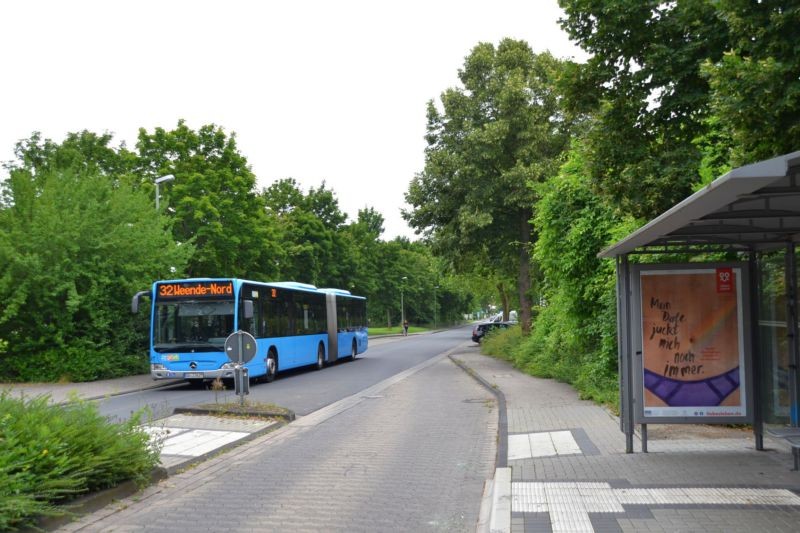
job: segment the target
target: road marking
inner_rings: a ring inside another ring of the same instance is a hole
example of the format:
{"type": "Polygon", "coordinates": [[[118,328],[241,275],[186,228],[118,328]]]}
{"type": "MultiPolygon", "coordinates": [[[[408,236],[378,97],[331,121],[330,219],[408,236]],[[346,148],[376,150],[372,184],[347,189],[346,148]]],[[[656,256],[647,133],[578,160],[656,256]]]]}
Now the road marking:
{"type": "Polygon", "coordinates": [[[514,482],[512,486],[512,512],[531,513],[549,513],[553,532],[594,532],[588,513],[625,513],[624,505],[700,505],[733,506],[751,505],[764,506],[800,506],[800,497],[786,489],[712,488],[613,488],[607,483],[601,482],[514,482]]]}

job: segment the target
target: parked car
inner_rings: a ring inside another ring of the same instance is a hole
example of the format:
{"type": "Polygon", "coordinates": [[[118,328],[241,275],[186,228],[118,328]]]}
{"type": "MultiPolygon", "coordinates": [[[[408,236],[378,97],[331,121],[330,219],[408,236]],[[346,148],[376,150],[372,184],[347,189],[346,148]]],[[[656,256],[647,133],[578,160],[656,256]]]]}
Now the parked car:
{"type": "Polygon", "coordinates": [[[490,331],[497,329],[505,329],[517,325],[517,321],[501,321],[499,322],[489,322],[478,324],[473,328],[472,337],[473,342],[480,343],[481,339],[490,331]]]}

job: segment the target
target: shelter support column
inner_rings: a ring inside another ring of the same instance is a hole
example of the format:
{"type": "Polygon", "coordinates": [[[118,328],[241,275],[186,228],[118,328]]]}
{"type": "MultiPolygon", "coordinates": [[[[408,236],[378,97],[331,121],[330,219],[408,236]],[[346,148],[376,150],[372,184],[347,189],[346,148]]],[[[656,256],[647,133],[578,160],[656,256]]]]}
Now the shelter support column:
{"type": "Polygon", "coordinates": [[[617,294],[618,316],[618,347],[620,378],[620,414],[621,428],[626,436],[626,453],[634,453],[634,420],[633,369],[632,338],[631,295],[630,265],[627,254],[617,258],[617,294]]]}
{"type": "Polygon", "coordinates": [[[759,290],[761,275],[757,258],[756,252],[752,251],[748,255],[749,271],[750,317],[751,345],[751,363],[753,404],[753,427],[756,450],[763,451],[763,413],[762,396],[763,388],[762,377],[763,373],[762,364],[762,357],[759,333],[759,309],[760,305],[759,290]]]}
{"type": "Polygon", "coordinates": [[[798,399],[800,395],[798,375],[798,331],[796,249],[795,243],[789,243],[786,248],[785,265],[785,277],[787,312],[787,342],[789,361],[789,377],[790,421],[792,426],[798,427],[798,399]]]}

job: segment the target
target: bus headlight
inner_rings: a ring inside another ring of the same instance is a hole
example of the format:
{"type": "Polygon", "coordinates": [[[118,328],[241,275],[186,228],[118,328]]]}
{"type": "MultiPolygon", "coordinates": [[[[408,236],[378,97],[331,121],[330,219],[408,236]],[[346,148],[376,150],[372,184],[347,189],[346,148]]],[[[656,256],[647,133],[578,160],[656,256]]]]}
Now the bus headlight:
{"type": "Polygon", "coordinates": [[[234,369],[236,365],[234,362],[227,362],[221,366],[221,369],[234,369]]]}
{"type": "Polygon", "coordinates": [[[151,371],[166,370],[166,367],[162,364],[151,364],[151,371]]]}

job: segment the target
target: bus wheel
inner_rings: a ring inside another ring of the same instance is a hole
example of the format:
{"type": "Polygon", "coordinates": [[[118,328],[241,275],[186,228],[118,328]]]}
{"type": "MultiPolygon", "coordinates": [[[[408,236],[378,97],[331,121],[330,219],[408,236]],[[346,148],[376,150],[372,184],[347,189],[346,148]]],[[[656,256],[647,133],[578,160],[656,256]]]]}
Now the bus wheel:
{"type": "Polygon", "coordinates": [[[316,370],[320,370],[324,367],[325,363],[325,354],[324,347],[321,343],[318,347],[317,361],[316,366],[316,370]]]}
{"type": "Polygon", "coordinates": [[[277,360],[277,356],[274,350],[270,350],[268,356],[266,364],[266,373],[264,377],[264,381],[268,383],[274,381],[277,373],[278,364],[277,360]]]}
{"type": "Polygon", "coordinates": [[[354,360],[356,359],[358,354],[357,351],[357,345],[355,340],[354,339],[352,343],[352,347],[351,356],[352,360],[354,360]]]}

